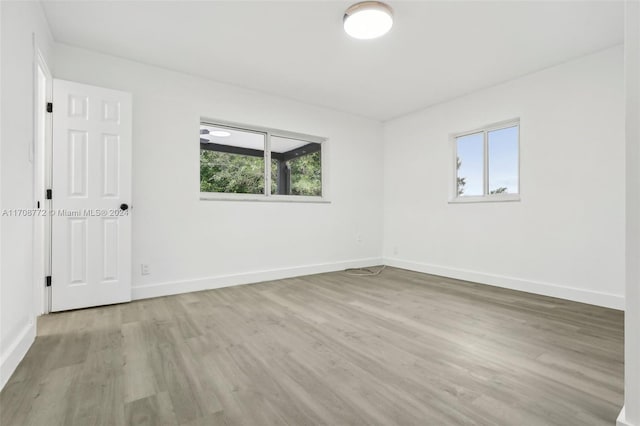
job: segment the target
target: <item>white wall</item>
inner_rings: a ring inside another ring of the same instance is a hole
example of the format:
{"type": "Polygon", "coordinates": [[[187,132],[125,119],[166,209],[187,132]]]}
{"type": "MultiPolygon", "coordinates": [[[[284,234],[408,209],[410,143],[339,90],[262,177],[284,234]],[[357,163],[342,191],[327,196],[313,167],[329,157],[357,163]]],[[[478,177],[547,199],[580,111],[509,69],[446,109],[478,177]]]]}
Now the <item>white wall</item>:
{"type": "Polygon", "coordinates": [[[627,0],[625,14],[625,64],[626,104],[626,281],[625,338],[625,407],[619,419],[619,425],[640,426],[640,326],[640,247],[640,2],[627,0]]]}
{"type": "MultiPolygon", "coordinates": [[[[28,209],[33,207],[33,171],[29,150],[33,140],[33,74],[34,61],[33,36],[48,62],[50,62],[52,40],[40,4],[36,2],[4,2],[0,3],[1,12],[1,79],[0,83],[1,99],[1,180],[0,196],[2,209],[28,209]]],[[[32,267],[33,253],[32,237],[33,225],[31,218],[2,216],[0,220],[2,231],[0,269],[1,282],[0,291],[0,388],[5,384],[35,337],[35,302],[32,267]]]]}
{"type": "Polygon", "coordinates": [[[384,255],[387,263],[415,270],[618,308],[624,307],[624,150],[623,49],[619,46],[444,103],[386,123],[384,157],[384,255]],[[449,135],[515,117],[521,119],[521,201],[507,203],[448,204],[454,165],[449,135]]]}
{"type": "Polygon", "coordinates": [[[54,77],[133,92],[133,297],[137,298],[342,268],[380,262],[382,242],[382,160],[382,126],[374,121],[259,93],[186,75],[63,45],[57,45],[54,77]],[[199,200],[199,120],[201,116],[310,134],[329,138],[331,204],[279,203],[199,200]],[[139,273],[142,262],[150,265],[151,274],[145,277],[139,273]]]}

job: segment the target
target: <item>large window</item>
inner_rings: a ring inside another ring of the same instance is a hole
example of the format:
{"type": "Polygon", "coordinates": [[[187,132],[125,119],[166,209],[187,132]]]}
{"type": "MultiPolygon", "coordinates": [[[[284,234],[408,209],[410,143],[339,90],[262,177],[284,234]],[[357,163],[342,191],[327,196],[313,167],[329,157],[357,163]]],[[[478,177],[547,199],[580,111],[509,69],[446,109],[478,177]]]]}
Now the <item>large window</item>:
{"type": "Polygon", "coordinates": [[[459,134],[453,136],[455,155],[455,193],[452,201],[510,201],[519,200],[519,120],[514,120],[459,134]]]}
{"type": "Polygon", "coordinates": [[[325,140],[318,137],[271,129],[263,129],[242,125],[217,124],[212,122],[204,121],[200,125],[200,191],[203,198],[265,199],[304,200],[322,200],[323,190],[322,148],[325,140]]]}

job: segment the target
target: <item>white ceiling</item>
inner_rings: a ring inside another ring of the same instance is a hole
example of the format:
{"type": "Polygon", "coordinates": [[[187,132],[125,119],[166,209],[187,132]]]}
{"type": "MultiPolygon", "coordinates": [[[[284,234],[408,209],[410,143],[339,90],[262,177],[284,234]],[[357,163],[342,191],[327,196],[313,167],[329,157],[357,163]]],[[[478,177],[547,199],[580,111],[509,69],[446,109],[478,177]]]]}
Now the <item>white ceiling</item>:
{"type": "Polygon", "coordinates": [[[623,39],[623,3],[618,1],[530,1],[469,1],[387,1],[396,10],[394,27],[389,34],[377,40],[357,40],[349,38],[342,29],[342,15],[351,2],[339,1],[299,1],[286,2],[264,1],[193,2],[179,1],[44,1],[44,8],[55,39],[60,42],[237,85],[381,120],[385,120],[587,54],[621,43],[623,39]]]}

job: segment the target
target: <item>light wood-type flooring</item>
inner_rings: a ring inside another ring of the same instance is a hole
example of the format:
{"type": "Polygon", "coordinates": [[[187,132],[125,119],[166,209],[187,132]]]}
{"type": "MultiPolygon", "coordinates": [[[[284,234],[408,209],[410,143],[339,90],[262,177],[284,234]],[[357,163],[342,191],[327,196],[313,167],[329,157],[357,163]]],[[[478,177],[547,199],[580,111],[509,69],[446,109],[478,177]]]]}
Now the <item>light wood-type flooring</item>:
{"type": "Polygon", "coordinates": [[[623,402],[623,313],[614,310],[387,267],[379,276],[357,277],[337,272],[138,301],[125,304],[47,315],[38,320],[38,338],[0,395],[1,426],[182,425],[474,425],[613,425],[623,402]]]}

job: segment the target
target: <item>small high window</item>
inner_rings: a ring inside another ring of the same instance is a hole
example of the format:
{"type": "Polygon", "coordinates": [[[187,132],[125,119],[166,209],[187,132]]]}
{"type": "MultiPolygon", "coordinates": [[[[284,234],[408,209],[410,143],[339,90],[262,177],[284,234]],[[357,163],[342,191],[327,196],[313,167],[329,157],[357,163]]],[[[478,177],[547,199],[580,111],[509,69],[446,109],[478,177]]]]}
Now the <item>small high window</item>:
{"type": "Polygon", "coordinates": [[[455,177],[453,202],[472,201],[512,201],[519,200],[519,119],[485,127],[481,129],[457,134],[453,136],[455,155],[455,177]]]}

